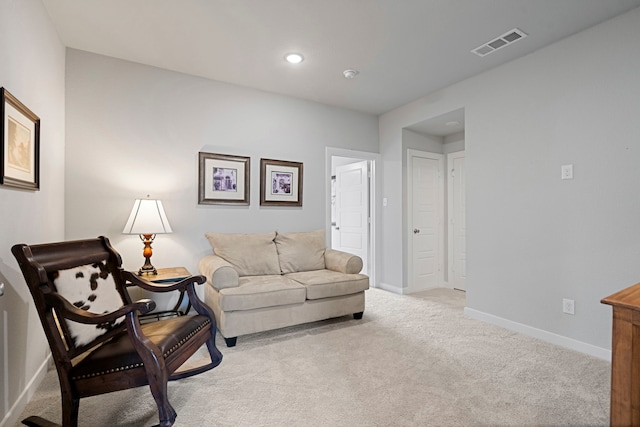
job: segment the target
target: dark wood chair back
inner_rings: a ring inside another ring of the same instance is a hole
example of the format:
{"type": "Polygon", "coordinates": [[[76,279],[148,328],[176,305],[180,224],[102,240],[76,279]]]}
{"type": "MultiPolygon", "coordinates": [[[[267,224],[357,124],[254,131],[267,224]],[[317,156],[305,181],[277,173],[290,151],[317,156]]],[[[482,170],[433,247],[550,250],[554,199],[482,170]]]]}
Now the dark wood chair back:
{"type": "MultiPolygon", "coordinates": [[[[92,239],[33,245],[18,244],[12,247],[12,252],[16,258],[31,293],[53,356],[61,387],[63,426],[77,426],[80,398],[146,385],[150,387],[158,408],[160,427],[172,426],[177,415],[169,403],[167,395],[167,381],[197,374],[213,368],[221,362],[222,356],[215,344],[216,323],[211,309],[202,302],[195,293],[195,284],[204,283],[204,276],[192,276],[177,283],[160,285],[149,282],[121,268],[122,258],[112,247],[106,237],[92,239]],[[126,289],[127,285],[134,285],[153,292],[169,292],[184,289],[196,314],[175,317],[141,324],[138,317],[153,310],[156,304],[149,299],[132,302],[126,289]],[[179,367],[204,344],[208,347],[210,362],[189,370],[178,371],[179,367]]],[[[37,417],[29,417],[22,423],[35,426],[49,426],[55,424],[37,417]]]]}

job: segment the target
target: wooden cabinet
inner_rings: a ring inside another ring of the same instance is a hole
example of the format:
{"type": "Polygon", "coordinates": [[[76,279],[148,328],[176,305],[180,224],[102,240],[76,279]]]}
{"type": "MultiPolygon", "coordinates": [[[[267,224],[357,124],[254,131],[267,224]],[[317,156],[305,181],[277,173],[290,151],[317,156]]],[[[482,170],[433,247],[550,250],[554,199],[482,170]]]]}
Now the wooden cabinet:
{"type": "Polygon", "coordinates": [[[613,309],[611,399],[610,426],[640,426],[640,282],[601,300],[603,304],[611,305],[613,309]]]}

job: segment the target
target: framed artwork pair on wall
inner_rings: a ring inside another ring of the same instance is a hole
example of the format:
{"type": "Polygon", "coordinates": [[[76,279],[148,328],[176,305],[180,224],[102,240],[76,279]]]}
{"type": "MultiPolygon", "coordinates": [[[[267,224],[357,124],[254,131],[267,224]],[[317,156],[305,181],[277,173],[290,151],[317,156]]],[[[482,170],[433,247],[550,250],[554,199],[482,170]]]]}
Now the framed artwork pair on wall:
{"type": "MultiPolygon", "coordinates": [[[[198,204],[250,205],[250,161],[249,157],[213,153],[199,152],[199,191],[198,204]]],[[[260,158],[260,206],[302,206],[303,163],[287,161],[260,158]]]]}

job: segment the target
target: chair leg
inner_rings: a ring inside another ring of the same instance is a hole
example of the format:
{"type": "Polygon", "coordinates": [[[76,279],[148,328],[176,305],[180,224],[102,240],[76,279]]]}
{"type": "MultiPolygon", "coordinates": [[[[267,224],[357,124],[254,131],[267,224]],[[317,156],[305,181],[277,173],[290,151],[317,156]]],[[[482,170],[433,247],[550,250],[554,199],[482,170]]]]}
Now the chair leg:
{"type": "Polygon", "coordinates": [[[164,368],[157,371],[158,376],[148,375],[149,379],[149,386],[152,394],[157,405],[160,423],[157,425],[160,427],[169,427],[173,425],[177,416],[176,412],[169,402],[168,397],[168,392],[167,387],[168,377],[164,368]]]}
{"type": "Polygon", "coordinates": [[[138,319],[132,314],[127,314],[126,319],[126,324],[132,344],[142,360],[147,378],[149,387],[157,406],[160,424],[157,424],[161,427],[169,427],[173,425],[177,416],[176,412],[169,402],[168,398],[167,385],[169,377],[166,367],[164,358],[160,349],[147,338],[141,331],[141,327],[138,319]]]}
{"type": "Polygon", "coordinates": [[[62,404],[63,426],[76,427],[78,426],[79,404],[79,399],[71,396],[67,393],[62,392],[62,404]]]}
{"type": "Polygon", "coordinates": [[[37,416],[32,416],[22,420],[22,424],[23,424],[29,427],[64,427],[59,424],[51,422],[47,420],[37,416]]]}
{"type": "Polygon", "coordinates": [[[223,356],[215,344],[215,333],[214,333],[211,338],[207,340],[206,344],[209,352],[212,363],[215,366],[219,365],[222,360],[223,356]]]}

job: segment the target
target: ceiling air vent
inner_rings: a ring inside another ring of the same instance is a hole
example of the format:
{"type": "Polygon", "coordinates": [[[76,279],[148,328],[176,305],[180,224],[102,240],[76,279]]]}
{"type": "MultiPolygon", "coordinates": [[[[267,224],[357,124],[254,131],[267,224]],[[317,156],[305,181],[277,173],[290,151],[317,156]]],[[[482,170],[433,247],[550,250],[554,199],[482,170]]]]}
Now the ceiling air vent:
{"type": "Polygon", "coordinates": [[[481,57],[483,57],[489,54],[505,47],[527,36],[527,34],[522,31],[518,29],[514,29],[472,50],[471,52],[481,57]]]}

